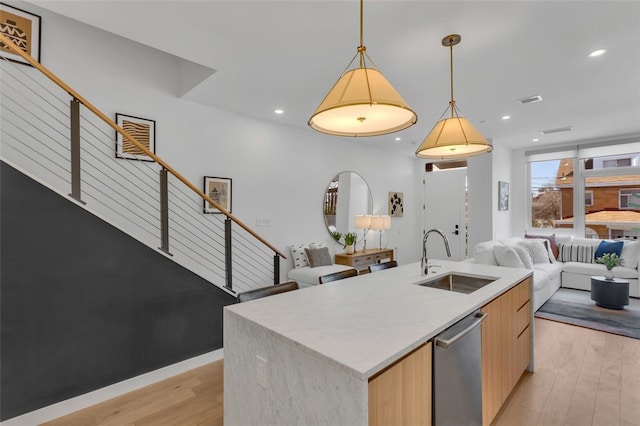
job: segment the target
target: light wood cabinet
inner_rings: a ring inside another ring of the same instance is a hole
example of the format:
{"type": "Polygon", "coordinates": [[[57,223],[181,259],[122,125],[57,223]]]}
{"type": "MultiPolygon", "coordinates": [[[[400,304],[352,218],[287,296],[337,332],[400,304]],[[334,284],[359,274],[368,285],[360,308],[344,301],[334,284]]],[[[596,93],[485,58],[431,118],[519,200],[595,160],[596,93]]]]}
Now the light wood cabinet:
{"type": "Polygon", "coordinates": [[[489,315],[482,325],[482,370],[483,392],[483,424],[488,426],[491,422],[531,361],[531,303],[530,299],[531,289],[531,279],[527,278],[509,291],[485,305],[482,310],[489,315]]]}
{"type": "Polygon", "coordinates": [[[335,255],[335,263],[354,267],[359,270],[359,273],[364,273],[368,272],[368,266],[379,262],[388,260],[393,261],[394,259],[394,253],[393,249],[371,249],[369,250],[356,252],[353,254],[340,253],[335,255]]]}
{"type": "Polygon", "coordinates": [[[369,380],[368,389],[368,426],[409,425],[430,425],[432,413],[432,344],[429,342],[409,354],[369,380]]]}

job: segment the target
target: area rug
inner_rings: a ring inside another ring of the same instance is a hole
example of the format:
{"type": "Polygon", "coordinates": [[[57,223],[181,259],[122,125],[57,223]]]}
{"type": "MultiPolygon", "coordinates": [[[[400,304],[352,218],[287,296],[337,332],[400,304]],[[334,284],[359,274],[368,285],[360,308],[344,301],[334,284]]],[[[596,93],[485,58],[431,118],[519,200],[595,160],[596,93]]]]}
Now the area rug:
{"type": "Polygon", "coordinates": [[[535,313],[535,317],[557,321],[628,337],[640,339],[640,300],[631,298],[630,305],[623,310],[615,310],[598,307],[590,298],[590,293],[582,291],[573,291],[565,289],[560,289],[535,313]]]}

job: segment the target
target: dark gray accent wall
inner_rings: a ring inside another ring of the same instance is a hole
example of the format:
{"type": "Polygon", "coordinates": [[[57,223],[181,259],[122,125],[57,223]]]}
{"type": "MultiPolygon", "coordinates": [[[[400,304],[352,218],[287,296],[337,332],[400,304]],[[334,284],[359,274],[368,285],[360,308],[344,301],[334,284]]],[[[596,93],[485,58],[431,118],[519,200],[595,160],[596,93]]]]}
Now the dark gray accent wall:
{"type": "Polygon", "coordinates": [[[7,165],[1,162],[0,211],[0,421],[223,347],[222,308],[236,301],[232,296],[7,165]]]}

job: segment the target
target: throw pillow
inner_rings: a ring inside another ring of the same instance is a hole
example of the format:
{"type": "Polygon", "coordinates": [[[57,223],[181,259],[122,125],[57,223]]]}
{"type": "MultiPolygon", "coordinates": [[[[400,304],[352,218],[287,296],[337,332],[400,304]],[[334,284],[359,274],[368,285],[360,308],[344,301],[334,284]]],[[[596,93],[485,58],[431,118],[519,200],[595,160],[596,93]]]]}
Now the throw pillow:
{"type": "Polygon", "coordinates": [[[304,249],[306,248],[306,244],[301,244],[299,245],[289,245],[290,249],[292,258],[294,263],[294,267],[295,269],[303,267],[309,266],[306,255],[304,249]]]}
{"type": "Polygon", "coordinates": [[[548,241],[544,239],[526,239],[523,241],[524,247],[530,252],[533,264],[546,263],[550,263],[549,254],[546,245],[548,241]]]}
{"type": "Polygon", "coordinates": [[[606,253],[615,253],[620,258],[623,247],[623,241],[615,241],[613,242],[602,240],[598,246],[595,253],[595,258],[602,257],[606,253]]]}
{"type": "Polygon", "coordinates": [[[530,235],[525,233],[525,238],[530,239],[545,239],[549,241],[550,247],[555,259],[558,259],[559,251],[559,247],[556,240],[556,236],[555,234],[549,235],[530,235]]]}
{"type": "Polygon", "coordinates": [[[558,260],[562,262],[571,262],[594,263],[594,246],[589,245],[569,244],[559,244],[559,256],[558,260]]]}
{"type": "Polygon", "coordinates": [[[624,243],[622,251],[621,256],[624,261],[623,266],[629,268],[636,269],[637,266],[640,259],[640,241],[624,241],[624,243]]]}
{"type": "Polygon", "coordinates": [[[500,245],[495,245],[493,249],[494,254],[499,266],[524,269],[525,267],[523,263],[517,253],[513,247],[500,245]]]}
{"type": "Polygon", "coordinates": [[[333,264],[329,251],[327,247],[314,249],[306,248],[305,249],[306,256],[310,267],[312,268],[320,266],[328,266],[333,264]]]}
{"type": "Polygon", "coordinates": [[[523,264],[526,269],[533,269],[533,260],[528,250],[521,246],[517,245],[512,245],[514,246],[509,246],[511,247],[515,250],[523,264]]]}

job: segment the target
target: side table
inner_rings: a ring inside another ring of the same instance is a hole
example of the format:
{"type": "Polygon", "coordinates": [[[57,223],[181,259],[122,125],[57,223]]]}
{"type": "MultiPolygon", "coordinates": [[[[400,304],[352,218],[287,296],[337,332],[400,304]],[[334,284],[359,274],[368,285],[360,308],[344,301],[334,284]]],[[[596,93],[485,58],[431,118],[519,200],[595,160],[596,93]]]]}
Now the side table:
{"type": "Polygon", "coordinates": [[[619,310],[624,309],[624,305],[629,305],[629,281],[615,277],[613,280],[608,280],[603,276],[591,276],[591,299],[595,301],[596,305],[606,308],[619,310]]]}

